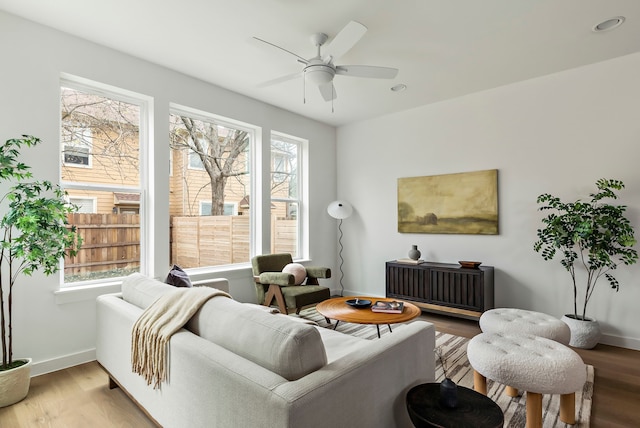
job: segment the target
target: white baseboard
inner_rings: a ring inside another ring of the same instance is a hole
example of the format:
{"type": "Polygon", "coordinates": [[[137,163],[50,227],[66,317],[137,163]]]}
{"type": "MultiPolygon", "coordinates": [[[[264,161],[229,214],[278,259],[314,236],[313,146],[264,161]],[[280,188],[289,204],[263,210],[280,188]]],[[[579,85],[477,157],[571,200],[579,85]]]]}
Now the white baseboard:
{"type": "Polygon", "coordinates": [[[619,347],[635,350],[640,350],[640,339],[631,338],[612,335],[608,335],[604,334],[601,339],[599,343],[619,347]]]}
{"type": "Polygon", "coordinates": [[[34,362],[31,368],[31,377],[53,372],[74,366],[96,360],[96,348],[44,361],[34,362]]]}

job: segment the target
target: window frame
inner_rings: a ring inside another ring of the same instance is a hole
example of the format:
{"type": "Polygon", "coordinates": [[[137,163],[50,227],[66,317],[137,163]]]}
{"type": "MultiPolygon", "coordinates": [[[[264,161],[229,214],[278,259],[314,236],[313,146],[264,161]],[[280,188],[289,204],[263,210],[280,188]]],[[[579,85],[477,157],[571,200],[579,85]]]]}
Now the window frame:
{"type": "MultiPolygon", "coordinates": [[[[297,188],[297,197],[273,197],[269,188],[270,199],[270,203],[279,202],[287,203],[287,211],[290,209],[288,204],[297,203],[297,211],[296,215],[297,227],[296,257],[293,259],[303,259],[308,258],[308,212],[306,205],[308,202],[306,198],[306,187],[308,184],[305,165],[307,164],[308,140],[272,130],[270,134],[269,147],[269,162],[270,170],[268,171],[269,181],[269,187],[271,187],[271,173],[278,173],[278,171],[270,171],[274,166],[272,153],[274,140],[296,145],[296,168],[297,168],[295,184],[297,188]]],[[[275,237],[270,237],[271,242],[275,237]]]]}
{"type": "MultiPolygon", "coordinates": [[[[148,208],[149,200],[149,185],[154,182],[150,144],[151,125],[151,115],[153,111],[153,98],[149,96],[77,76],[65,73],[60,74],[58,99],[61,100],[61,88],[63,87],[139,106],[138,144],[139,156],[139,177],[137,186],[99,184],[87,182],[67,181],[62,179],[62,161],[59,170],[59,182],[62,189],[130,193],[140,193],[140,263],[139,272],[144,275],[149,275],[153,270],[153,234],[149,233],[153,220],[151,216],[152,210],[148,208]]],[[[65,283],[64,266],[64,260],[61,261],[60,289],[72,289],[78,287],[108,283],[122,279],[122,277],[115,277],[65,283]]],[[[60,140],[62,140],[62,134],[60,129],[60,140]]],[[[58,124],[61,128],[61,118],[58,124]]],[[[57,111],[61,110],[60,104],[57,111]]]]}
{"type": "MultiPolygon", "coordinates": [[[[182,115],[191,117],[192,119],[209,122],[215,122],[216,126],[230,128],[247,132],[250,139],[246,169],[250,176],[249,180],[249,195],[251,195],[251,205],[260,206],[261,197],[258,193],[262,186],[257,182],[262,170],[257,163],[258,155],[257,151],[261,146],[262,127],[195,108],[176,103],[169,102],[169,115],[182,115]]],[[[262,237],[263,229],[261,222],[264,215],[262,207],[259,211],[254,210],[250,216],[249,224],[250,229],[249,242],[249,260],[244,262],[188,268],[184,269],[190,273],[201,273],[225,271],[231,268],[243,268],[251,265],[251,258],[257,254],[261,254],[261,244],[265,238],[262,237]]],[[[238,214],[239,206],[235,204],[234,213],[238,214]]],[[[189,159],[187,169],[198,170],[198,168],[191,168],[189,159]]],[[[198,201],[198,212],[201,212],[201,201],[198,201]]],[[[189,149],[189,157],[194,152],[189,149]]],[[[170,123],[169,116],[166,124],[170,123]]]]}

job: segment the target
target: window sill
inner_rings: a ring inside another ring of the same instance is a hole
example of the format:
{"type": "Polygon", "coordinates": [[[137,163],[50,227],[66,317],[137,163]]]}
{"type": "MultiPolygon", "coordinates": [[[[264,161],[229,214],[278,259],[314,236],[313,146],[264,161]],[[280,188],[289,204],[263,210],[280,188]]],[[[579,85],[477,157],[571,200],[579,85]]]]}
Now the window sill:
{"type": "Polygon", "coordinates": [[[103,294],[115,293],[120,292],[122,283],[120,280],[116,282],[112,282],[82,286],[72,287],[67,287],[54,291],[55,300],[58,305],[84,301],[94,300],[99,296],[103,294]]]}
{"type": "MultiPolygon", "coordinates": [[[[97,284],[93,284],[65,287],[58,290],[54,291],[55,300],[57,305],[86,301],[94,301],[99,295],[121,292],[122,280],[117,281],[104,282],[97,284]]],[[[192,281],[196,282],[199,281],[218,277],[222,277],[226,279],[231,279],[243,277],[248,273],[251,275],[251,264],[237,264],[235,265],[227,265],[214,268],[194,268],[186,270],[192,281]]],[[[298,259],[293,262],[300,263],[305,263],[310,261],[307,259],[298,259]]]]}

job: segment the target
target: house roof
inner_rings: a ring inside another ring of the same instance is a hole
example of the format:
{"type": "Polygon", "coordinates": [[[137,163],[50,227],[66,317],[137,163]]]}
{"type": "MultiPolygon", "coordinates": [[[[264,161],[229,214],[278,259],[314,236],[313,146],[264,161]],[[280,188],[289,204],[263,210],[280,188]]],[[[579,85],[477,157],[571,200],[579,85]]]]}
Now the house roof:
{"type": "MultiPolygon", "coordinates": [[[[246,195],[239,201],[238,206],[243,209],[249,209],[250,207],[250,195],[246,195]]],[[[271,205],[271,209],[275,209],[276,207],[272,202],[271,205]]]]}
{"type": "Polygon", "coordinates": [[[140,195],[137,193],[126,193],[114,192],[114,204],[139,204],[140,202],[140,195]]]}

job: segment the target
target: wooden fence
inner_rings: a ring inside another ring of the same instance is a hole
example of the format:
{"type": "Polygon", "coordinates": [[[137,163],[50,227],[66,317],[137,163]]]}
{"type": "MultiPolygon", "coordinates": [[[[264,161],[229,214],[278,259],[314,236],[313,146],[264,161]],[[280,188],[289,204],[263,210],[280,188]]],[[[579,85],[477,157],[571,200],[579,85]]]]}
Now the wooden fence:
{"type": "Polygon", "coordinates": [[[75,213],[68,216],[70,224],[76,225],[78,234],[82,237],[83,242],[79,251],[75,257],[66,256],[64,266],[65,277],[75,275],[90,276],[91,273],[132,269],[139,267],[140,259],[140,216],[136,214],[93,214],[75,213]]]}
{"type": "MultiPolygon", "coordinates": [[[[250,259],[250,217],[246,215],[236,216],[215,216],[183,217],[175,216],[171,218],[171,262],[185,268],[222,265],[238,263],[247,263],[250,259]]],[[[271,232],[274,237],[271,247],[271,252],[288,252],[295,255],[297,246],[297,220],[282,220],[278,219],[271,222],[271,232]]]]}
{"type": "Polygon", "coordinates": [[[212,216],[190,217],[178,217],[174,216],[171,220],[171,262],[185,268],[204,266],[210,266],[242,262],[247,262],[249,253],[249,239],[250,231],[249,216],[212,216]]]}
{"type": "MultiPolygon", "coordinates": [[[[136,214],[88,214],[77,213],[69,215],[69,223],[76,225],[79,234],[84,241],[76,257],[66,257],[64,265],[65,278],[90,279],[95,277],[114,276],[119,272],[138,269],[140,265],[140,216],[136,214]]],[[[171,262],[179,265],[184,268],[221,265],[248,262],[250,253],[250,217],[245,215],[233,216],[171,217],[171,262]]],[[[297,220],[287,220],[273,219],[271,225],[271,232],[274,239],[271,246],[271,253],[282,252],[296,253],[297,243],[297,220]]]]}

